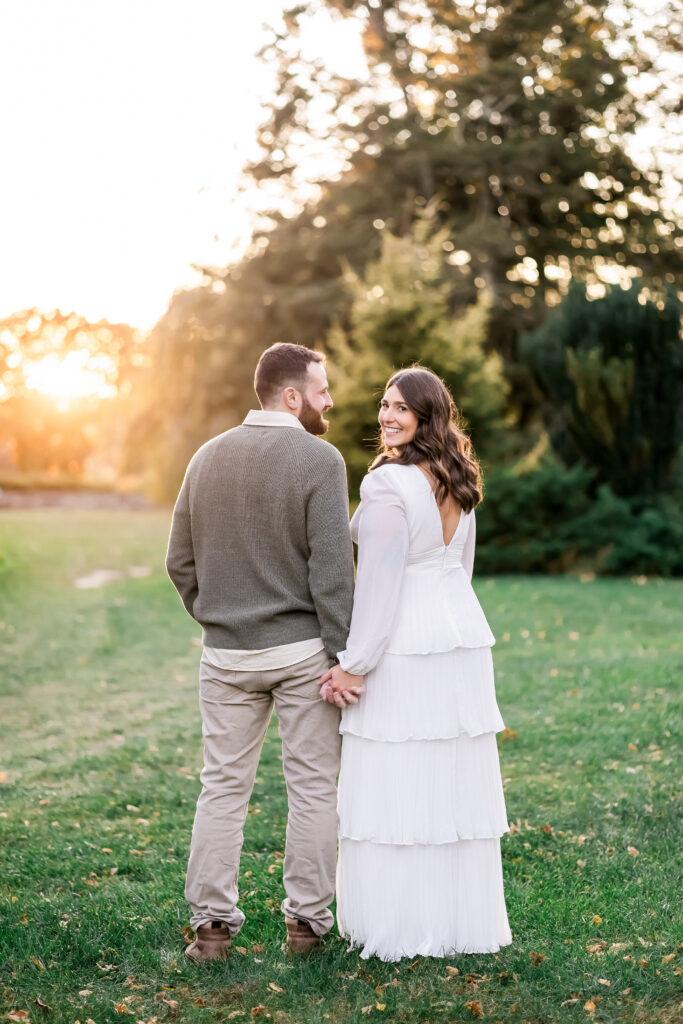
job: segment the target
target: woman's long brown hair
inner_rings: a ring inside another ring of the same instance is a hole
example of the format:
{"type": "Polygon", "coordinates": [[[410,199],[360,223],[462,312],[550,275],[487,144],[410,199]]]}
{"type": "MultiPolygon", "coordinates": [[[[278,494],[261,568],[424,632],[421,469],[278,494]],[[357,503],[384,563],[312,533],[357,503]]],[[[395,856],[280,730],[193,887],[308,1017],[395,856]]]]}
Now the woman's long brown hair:
{"type": "Polygon", "coordinates": [[[393,375],[386,385],[385,392],[392,386],[396,386],[407,406],[419,420],[413,440],[399,448],[389,447],[382,443],[381,451],[369,469],[373,470],[388,463],[407,465],[425,463],[436,483],[435,494],[438,504],[443,503],[449,495],[468,513],[482,500],[482,482],[480,468],[470,440],[458,423],[458,415],[452,398],[446,386],[434,372],[425,367],[414,365],[393,375]]]}

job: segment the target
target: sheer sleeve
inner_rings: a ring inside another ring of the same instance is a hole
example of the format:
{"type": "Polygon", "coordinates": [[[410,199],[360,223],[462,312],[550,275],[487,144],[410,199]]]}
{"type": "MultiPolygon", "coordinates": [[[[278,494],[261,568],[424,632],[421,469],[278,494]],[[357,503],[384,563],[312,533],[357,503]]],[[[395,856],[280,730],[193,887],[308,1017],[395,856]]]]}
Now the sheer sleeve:
{"type": "Polygon", "coordinates": [[[464,545],[462,558],[462,562],[470,580],[472,579],[475,552],[476,536],[476,520],[474,510],[470,515],[470,522],[467,536],[464,545]]]}
{"type": "Polygon", "coordinates": [[[357,513],[358,543],[358,568],[351,625],[346,649],[338,653],[338,660],[344,670],[353,674],[364,675],[377,664],[388,643],[395,614],[409,547],[409,535],[405,509],[401,496],[385,472],[377,470],[365,478],[361,487],[361,505],[357,513]]]}

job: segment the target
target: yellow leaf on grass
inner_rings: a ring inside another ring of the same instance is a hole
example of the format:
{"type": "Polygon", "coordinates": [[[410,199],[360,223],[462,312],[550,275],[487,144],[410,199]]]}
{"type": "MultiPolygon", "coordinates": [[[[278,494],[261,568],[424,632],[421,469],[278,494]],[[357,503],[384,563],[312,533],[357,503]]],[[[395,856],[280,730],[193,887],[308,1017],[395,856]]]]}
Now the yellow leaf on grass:
{"type": "Polygon", "coordinates": [[[30,960],[34,965],[38,967],[41,972],[45,970],[45,966],[40,959],[34,956],[30,956],[30,960]]]}
{"type": "Polygon", "coordinates": [[[376,1010],[377,1010],[381,1012],[385,1010],[386,1008],[386,1004],[381,1003],[377,1002],[375,1005],[376,1010]]]}
{"type": "Polygon", "coordinates": [[[114,1005],[114,1009],[117,1014],[129,1014],[134,1015],[134,1011],[124,1002],[115,1002],[114,1005]]]}
{"type": "Polygon", "coordinates": [[[594,915],[592,921],[594,925],[598,925],[602,924],[602,919],[598,914],[594,915]]]}
{"type": "Polygon", "coordinates": [[[596,1009],[596,1005],[594,1001],[588,1000],[584,1005],[584,1010],[592,1017],[595,1013],[596,1009]]]}
{"type": "Polygon", "coordinates": [[[671,953],[666,955],[662,956],[661,961],[662,964],[666,964],[670,962],[675,956],[677,954],[673,953],[671,953]]]}

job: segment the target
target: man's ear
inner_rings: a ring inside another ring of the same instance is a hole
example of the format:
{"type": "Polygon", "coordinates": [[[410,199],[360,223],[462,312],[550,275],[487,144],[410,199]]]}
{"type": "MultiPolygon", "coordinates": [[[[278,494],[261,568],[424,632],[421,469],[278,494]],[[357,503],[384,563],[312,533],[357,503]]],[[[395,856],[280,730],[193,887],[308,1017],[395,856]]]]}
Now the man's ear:
{"type": "Polygon", "coordinates": [[[297,409],[299,402],[299,394],[294,387],[288,386],[290,387],[285,388],[282,394],[284,404],[286,405],[288,409],[295,410],[297,409]]]}

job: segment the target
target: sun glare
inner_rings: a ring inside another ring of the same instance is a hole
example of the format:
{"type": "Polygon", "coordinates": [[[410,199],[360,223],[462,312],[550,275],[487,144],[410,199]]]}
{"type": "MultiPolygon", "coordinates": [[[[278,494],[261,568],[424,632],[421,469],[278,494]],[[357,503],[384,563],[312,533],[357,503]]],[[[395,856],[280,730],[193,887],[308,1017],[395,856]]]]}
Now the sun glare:
{"type": "Polygon", "coordinates": [[[97,362],[88,351],[72,351],[62,358],[54,354],[46,356],[40,360],[26,365],[24,370],[27,388],[39,391],[65,401],[87,397],[96,397],[101,398],[112,397],[117,390],[110,384],[102,366],[92,365],[97,362]]]}

